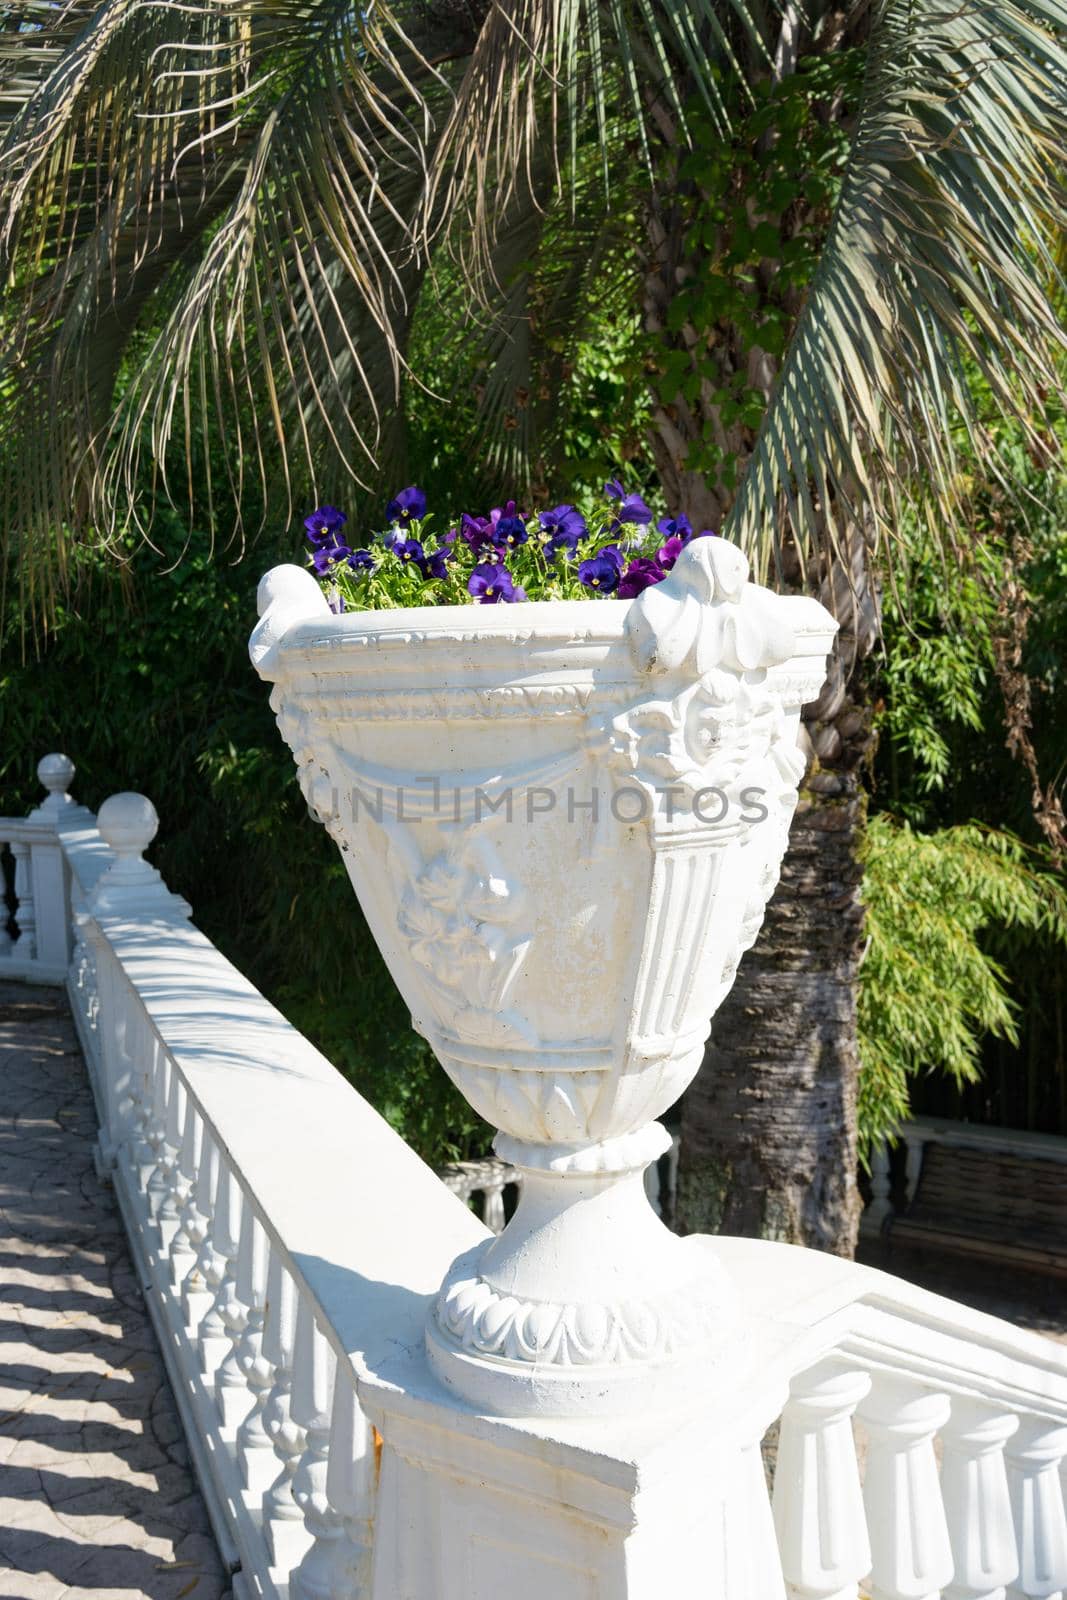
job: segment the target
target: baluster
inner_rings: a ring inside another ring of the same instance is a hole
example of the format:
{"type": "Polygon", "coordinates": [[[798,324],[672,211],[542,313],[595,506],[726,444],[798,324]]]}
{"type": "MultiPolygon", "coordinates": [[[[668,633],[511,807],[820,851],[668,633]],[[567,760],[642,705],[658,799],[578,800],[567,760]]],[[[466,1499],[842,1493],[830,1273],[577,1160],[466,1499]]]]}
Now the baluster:
{"type": "Polygon", "coordinates": [[[163,1152],[166,1142],[166,1102],[170,1099],[171,1081],[171,1059],[153,1034],[147,1040],[147,1060],[146,1089],[138,1119],[139,1129],[136,1141],[136,1157],[131,1164],[131,1172],[145,1198],[149,1216],[156,1217],[163,1199],[163,1152]]]}
{"type": "Polygon", "coordinates": [[[246,1205],[243,1221],[251,1226],[253,1234],[250,1250],[240,1253],[238,1291],[248,1309],[245,1330],[237,1352],[237,1363],[252,1400],[252,1406],[237,1431],[237,1454],[243,1481],[256,1503],[276,1476],[277,1468],[273,1447],[265,1426],[265,1413],[274,1389],[276,1367],[268,1352],[266,1321],[271,1287],[277,1293],[278,1274],[275,1270],[276,1255],[266,1233],[251,1207],[246,1205]]]}
{"type": "Polygon", "coordinates": [[[856,1600],[859,1580],[870,1570],[871,1556],[852,1426],[853,1411],[870,1390],[869,1376],[829,1360],[794,1379],[781,1420],[773,1498],[774,1521],[789,1595],[800,1600],[856,1600]]]}
{"type": "MultiPolygon", "coordinates": [[[[351,1597],[370,1595],[376,1487],[376,1466],[373,1433],[360,1407],[353,1374],[348,1362],[338,1364],[335,1379],[331,1432],[328,1457],[326,1489],[328,1503],[340,1521],[342,1534],[336,1553],[333,1595],[351,1597]]],[[[770,1600],[769,1594],[753,1594],[753,1600],[770,1600]]]]}
{"type": "Polygon", "coordinates": [[[16,900],[15,918],[18,934],[13,947],[13,954],[17,959],[26,961],[33,960],[36,955],[36,916],[33,893],[31,849],[29,844],[19,841],[12,841],[11,848],[15,863],[14,887],[16,900]]]}
{"type": "MultiPolygon", "coordinates": [[[[185,1308],[184,1289],[190,1273],[195,1265],[197,1254],[206,1229],[206,1219],[200,1209],[198,1201],[198,1183],[207,1163],[207,1156],[202,1154],[204,1142],[204,1128],[200,1114],[191,1096],[186,1095],[185,1110],[178,1165],[179,1193],[176,1197],[176,1204],[180,1203],[178,1228],[171,1242],[171,1283],[176,1290],[182,1291],[184,1312],[185,1308]]],[[[191,1319],[185,1310],[185,1322],[189,1324],[191,1319]]]]}
{"type": "Polygon", "coordinates": [[[0,837],[0,960],[10,957],[12,943],[8,929],[9,913],[7,901],[8,878],[4,851],[8,842],[0,837]]]}
{"type": "Polygon", "coordinates": [[[151,1218],[152,1202],[147,1189],[148,1180],[157,1165],[163,1130],[167,1066],[165,1055],[141,1014],[135,1013],[127,1030],[128,1052],[130,1063],[130,1103],[127,1121],[128,1132],[125,1144],[126,1164],[136,1199],[142,1203],[146,1218],[151,1218]]]}
{"type": "Polygon", "coordinates": [[[190,1205],[182,1215],[195,1257],[182,1283],[182,1306],[186,1326],[191,1331],[195,1330],[210,1303],[209,1287],[206,1275],[208,1267],[213,1264],[215,1253],[211,1235],[214,1200],[220,1169],[219,1150],[209,1128],[202,1124],[200,1160],[190,1205]]]}
{"type": "Polygon", "coordinates": [[[289,1600],[331,1600],[337,1560],[337,1546],[343,1534],[340,1519],[332,1512],[327,1495],[327,1474],[336,1363],[335,1354],[316,1324],[309,1301],[305,1297],[298,1301],[293,1363],[292,1416],[305,1428],[305,1444],[292,1479],[293,1497],[303,1513],[305,1528],[312,1540],[298,1566],[291,1573],[289,1600]]]}
{"type": "Polygon", "coordinates": [[[871,1199],[861,1216],[861,1231],[866,1237],[876,1238],[881,1236],[886,1222],[892,1215],[890,1158],[888,1144],[882,1140],[873,1149],[871,1155],[871,1199]]]}
{"type": "Polygon", "coordinates": [[[1019,1571],[1014,1586],[1008,1587],[1008,1600],[1063,1600],[1067,1591],[1067,1518],[1059,1470],[1061,1461],[1067,1454],[1067,1427],[1043,1419],[1023,1419],[1017,1434],[1005,1451],[1018,1554],[1019,1571]]]}
{"type": "Polygon", "coordinates": [[[231,1344],[227,1331],[226,1317],[229,1313],[228,1303],[235,1291],[235,1266],[239,1246],[242,1196],[227,1159],[219,1152],[218,1177],[209,1231],[198,1260],[203,1272],[206,1289],[212,1298],[199,1323],[198,1338],[201,1369],[210,1386],[231,1344]]]}
{"type": "Polygon", "coordinates": [[[905,1189],[906,1200],[909,1205],[914,1197],[921,1173],[926,1141],[924,1136],[909,1133],[906,1127],[903,1134],[906,1148],[905,1175],[905,1189]]]}
{"type": "Polygon", "coordinates": [[[941,1495],[933,1439],[949,1416],[950,1404],[946,1395],[921,1390],[908,1381],[877,1377],[869,1396],[858,1408],[869,1434],[864,1500],[872,1553],[872,1600],[936,1600],[953,1575],[953,1558],[941,1495]]]}
{"type": "Polygon", "coordinates": [[[183,1139],[183,1130],[187,1114],[187,1098],[185,1086],[174,1062],[168,1059],[168,1077],[163,1136],[159,1156],[159,1165],[149,1182],[149,1190],[158,1193],[155,1216],[162,1255],[173,1261],[173,1246],[180,1228],[182,1210],[188,1197],[190,1186],[183,1175],[180,1163],[183,1139]]]}
{"type": "Polygon", "coordinates": [[[645,1170],[644,1177],[645,1191],[651,1206],[657,1216],[662,1216],[663,1210],[659,1160],[650,1163],[645,1170]]]}
{"type": "MultiPolygon", "coordinates": [[[[301,1509],[293,1496],[293,1478],[307,1442],[304,1429],[292,1414],[292,1389],[297,1297],[295,1284],[278,1253],[273,1251],[268,1274],[267,1302],[264,1332],[264,1354],[274,1365],[274,1381],[263,1415],[263,1426],[281,1468],[262,1503],[273,1567],[287,1573],[300,1560],[309,1543],[301,1509]]],[[[258,1456],[250,1451],[245,1458],[245,1482],[254,1489],[253,1471],[259,1471],[258,1456]]]]}
{"type": "Polygon", "coordinates": [[[503,1196],[506,1178],[502,1174],[498,1176],[490,1176],[486,1180],[483,1192],[484,1198],[484,1224],[492,1232],[498,1235],[503,1231],[506,1221],[503,1196]]]}
{"type": "Polygon", "coordinates": [[[959,1396],[952,1400],[951,1417],[942,1430],[941,1490],[953,1551],[955,1570],[952,1582],[944,1591],[944,1600],[1005,1600],[1005,1586],[1018,1574],[1018,1563],[1003,1447],[1018,1427],[1018,1419],[1010,1413],[992,1413],[987,1405],[959,1396]]]}
{"type": "Polygon", "coordinates": [[[723,1507],[723,1542],[725,1579],[721,1593],[730,1600],[784,1600],[786,1590],[762,1454],[761,1439],[757,1439],[741,1449],[727,1483],[723,1507]]]}
{"type": "Polygon", "coordinates": [[[243,1194],[239,1238],[233,1275],[232,1292],[222,1303],[221,1314],[231,1346],[220,1366],[216,1381],[216,1396],[224,1431],[236,1430],[246,1419],[254,1401],[240,1357],[247,1334],[256,1353],[261,1341],[266,1285],[266,1237],[247,1199],[243,1194]]]}

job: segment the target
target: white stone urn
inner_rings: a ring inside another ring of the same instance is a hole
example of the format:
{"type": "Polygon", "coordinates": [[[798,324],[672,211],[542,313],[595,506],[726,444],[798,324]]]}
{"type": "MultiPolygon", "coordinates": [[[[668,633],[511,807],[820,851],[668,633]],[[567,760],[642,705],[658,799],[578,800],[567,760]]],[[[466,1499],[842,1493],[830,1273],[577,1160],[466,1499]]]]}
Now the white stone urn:
{"type": "Polygon", "coordinates": [[[436,607],[333,615],[308,570],[279,566],[263,578],[251,653],[298,766],[303,795],[339,845],[364,913],[418,1029],[464,1096],[498,1131],[495,1150],[523,1173],[518,1209],[506,1229],[453,1263],[427,1322],[427,1352],[438,1377],[483,1412],[518,1415],[593,1413],[679,1400],[726,1339],[737,1307],[713,1239],[671,1235],[646,1201],[643,1172],[670,1144],[658,1116],[676,1101],[699,1067],[712,1017],[758,931],[779,870],[804,764],[797,747],[800,707],[818,695],[837,624],[815,600],[781,597],[748,581],[747,560],[733,544],[711,536],[691,542],[666,580],[633,599],[436,607]]]}

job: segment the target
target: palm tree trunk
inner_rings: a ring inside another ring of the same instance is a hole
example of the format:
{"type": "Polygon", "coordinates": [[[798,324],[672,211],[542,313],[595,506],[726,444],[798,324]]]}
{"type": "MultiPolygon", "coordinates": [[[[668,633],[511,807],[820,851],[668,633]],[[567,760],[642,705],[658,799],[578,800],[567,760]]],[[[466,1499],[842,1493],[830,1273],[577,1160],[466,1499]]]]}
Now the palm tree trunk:
{"type": "Polygon", "coordinates": [[[827,750],[827,759],[816,759],[800,798],[780,881],[756,944],[744,957],[733,989],[718,1012],[703,1067],[684,1100],[676,1221],[683,1231],[724,1232],[809,1245],[849,1257],[854,1252],[860,1207],[856,1184],[857,986],[863,927],[858,851],[867,809],[861,774],[870,742],[870,712],[860,701],[846,697],[835,723],[814,722],[811,731],[827,750]]]}

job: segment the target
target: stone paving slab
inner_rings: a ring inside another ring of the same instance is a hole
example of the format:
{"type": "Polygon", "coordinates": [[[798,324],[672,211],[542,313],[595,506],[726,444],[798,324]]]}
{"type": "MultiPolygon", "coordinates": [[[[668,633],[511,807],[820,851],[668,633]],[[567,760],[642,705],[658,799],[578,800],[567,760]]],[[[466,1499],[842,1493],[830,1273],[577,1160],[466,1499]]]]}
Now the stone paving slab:
{"type": "Polygon", "coordinates": [[[97,1125],[91,1092],[62,991],[3,983],[0,987],[0,1597],[40,1600],[219,1600],[230,1592],[187,1453],[178,1416],[111,1192],[95,1176],[91,1151],[97,1125]]]}

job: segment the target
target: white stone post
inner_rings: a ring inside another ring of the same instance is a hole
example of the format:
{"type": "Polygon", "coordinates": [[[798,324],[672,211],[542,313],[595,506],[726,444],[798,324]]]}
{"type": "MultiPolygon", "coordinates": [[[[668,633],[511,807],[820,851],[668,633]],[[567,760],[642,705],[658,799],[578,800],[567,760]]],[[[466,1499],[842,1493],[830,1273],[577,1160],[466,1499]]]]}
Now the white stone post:
{"type": "Polygon", "coordinates": [[[57,973],[65,973],[72,954],[72,925],[70,876],[58,838],[59,829],[80,818],[90,820],[89,813],[75,804],[69,790],[75,771],[73,761],[59,753],[45,756],[38,764],[37,777],[47,792],[47,798],[29,815],[28,822],[38,825],[31,837],[32,893],[36,911],[36,957],[43,967],[57,973]]]}
{"type": "Polygon", "coordinates": [[[1018,1555],[1019,1575],[1008,1591],[1008,1600],[1063,1600],[1067,1590],[1067,1516],[1059,1467],[1067,1455],[1067,1427],[1036,1418],[1025,1418],[1005,1452],[1018,1555]]]}
{"type": "Polygon", "coordinates": [[[961,1397],[953,1398],[951,1415],[941,1432],[943,1450],[941,1488],[955,1563],[953,1582],[944,1590],[944,1600],[1004,1600],[1006,1585],[1016,1578],[1019,1568],[1004,1456],[1005,1444],[1017,1430],[1018,1420],[1012,1413],[992,1411],[989,1406],[961,1397]]]}
{"type": "Polygon", "coordinates": [[[864,1497],[872,1554],[872,1600],[936,1600],[953,1576],[954,1562],[940,1489],[933,1439],[950,1415],[948,1396],[928,1391],[907,1380],[878,1376],[869,1395],[858,1408],[869,1435],[864,1497]]]}
{"type": "Polygon", "coordinates": [[[106,799],[98,812],[97,826],[101,836],[114,853],[114,859],[98,881],[89,900],[89,911],[97,918],[113,916],[129,920],[155,917],[188,917],[192,910],[183,899],[168,890],[158,871],[143,859],[143,854],[156,836],[160,820],[151,801],[138,793],[124,792],[106,799]]]}
{"type": "Polygon", "coordinates": [[[871,1388],[867,1374],[829,1360],[795,1378],[781,1419],[773,1501],[777,1535],[790,1600],[856,1600],[859,1580],[871,1569],[871,1555],[852,1425],[853,1412],[871,1388]]]}

